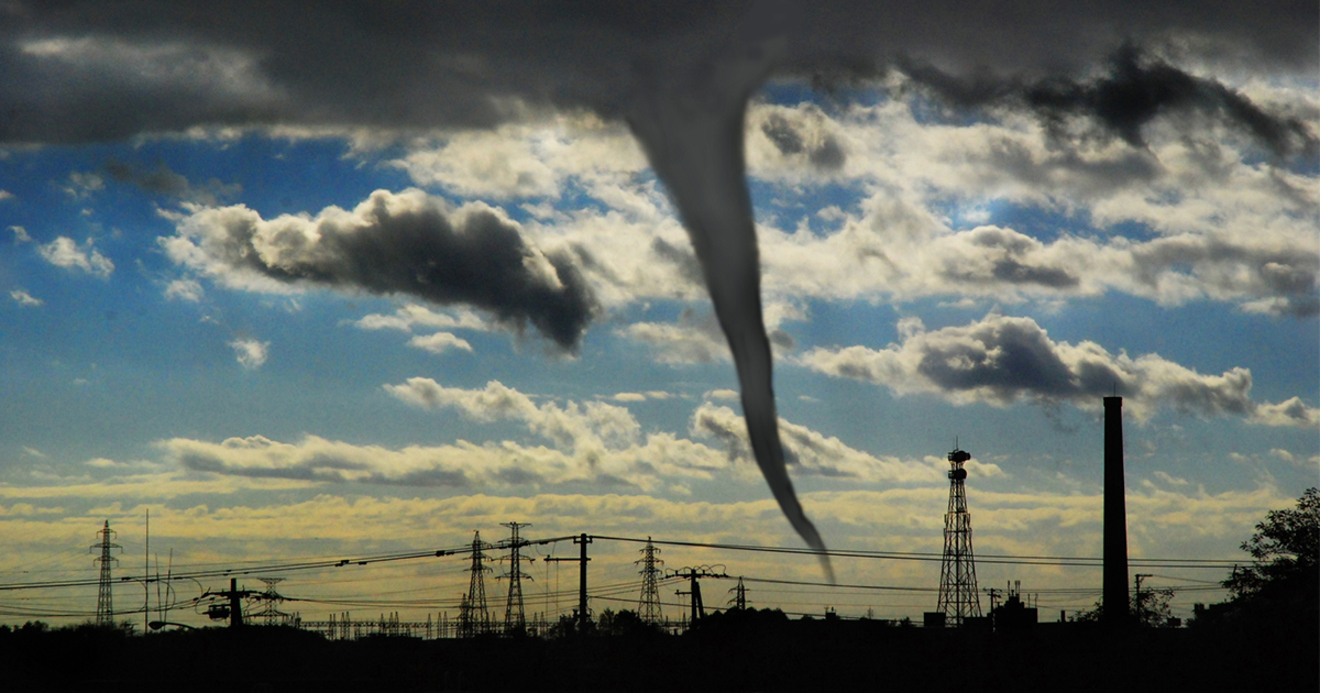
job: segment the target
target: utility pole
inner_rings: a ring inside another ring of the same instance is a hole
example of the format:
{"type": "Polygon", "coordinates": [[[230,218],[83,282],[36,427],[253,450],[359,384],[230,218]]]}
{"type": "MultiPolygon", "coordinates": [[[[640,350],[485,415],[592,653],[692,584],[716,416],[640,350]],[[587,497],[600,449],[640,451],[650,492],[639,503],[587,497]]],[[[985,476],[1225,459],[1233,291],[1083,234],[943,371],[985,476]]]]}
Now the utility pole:
{"type": "Polygon", "coordinates": [[[1145,578],[1154,576],[1151,574],[1142,574],[1138,573],[1134,575],[1135,587],[1135,601],[1136,619],[1139,625],[1147,625],[1148,615],[1145,605],[1142,590],[1142,583],[1145,578]]]}
{"type": "Polygon", "coordinates": [[[459,637],[471,637],[486,632],[489,620],[484,584],[484,574],[492,570],[484,565],[485,556],[483,550],[491,546],[480,540],[479,531],[474,531],[474,539],[472,543],[469,590],[460,611],[459,637]]]}
{"type": "Polygon", "coordinates": [[[245,625],[242,609],[242,599],[262,594],[251,590],[238,590],[236,578],[230,578],[230,589],[214,592],[207,590],[201,597],[215,596],[227,599],[228,603],[228,609],[215,605],[209,611],[214,619],[224,618],[227,612],[230,628],[237,628],[245,625]]]}
{"type": "Polygon", "coordinates": [[[642,564],[641,574],[642,578],[642,591],[638,611],[643,622],[650,624],[658,624],[662,622],[663,616],[658,591],[658,575],[660,571],[658,566],[663,565],[663,561],[655,557],[661,551],[655,548],[649,536],[647,542],[642,550],[643,558],[634,562],[642,564]]]}
{"type": "Polygon", "coordinates": [[[521,578],[534,579],[529,575],[523,574],[520,569],[520,548],[528,543],[520,539],[518,532],[520,527],[530,526],[530,523],[507,522],[501,525],[511,528],[511,537],[508,541],[510,567],[508,573],[502,577],[506,578],[510,581],[507,600],[504,626],[506,635],[511,635],[525,631],[526,626],[523,595],[521,585],[521,578]]]}
{"type": "Polygon", "coordinates": [[[587,545],[592,543],[592,538],[584,533],[573,539],[573,543],[580,545],[580,554],[578,558],[560,557],[547,557],[542,560],[547,562],[576,561],[580,563],[578,626],[579,633],[585,634],[590,623],[587,606],[587,564],[589,560],[587,553],[587,545]]]}
{"type": "Polygon", "coordinates": [[[97,607],[96,625],[102,627],[114,627],[114,616],[112,598],[112,586],[111,564],[119,561],[110,554],[115,549],[122,550],[122,546],[111,542],[116,533],[108,527],[108,518],[104,524],[103,529],[98,532],[99,541],[89,548],[89,552],[100,549],[100,557],[93,560],[100,565],[99,585],[97,607]]]}
{"type": "Polygon", "coordinates": [[[689,595],[691,614],[690,623],[695,624],[699,617],[705,617],[704,604],[700,590],[699,577],[725,578],[729,577],[723,571],[704,565],[695,567],[685,567],[671,572],[667,577],[677,577],[689,580],[690,588],[688,592],[676,591],[676,595],[689,595]]]}

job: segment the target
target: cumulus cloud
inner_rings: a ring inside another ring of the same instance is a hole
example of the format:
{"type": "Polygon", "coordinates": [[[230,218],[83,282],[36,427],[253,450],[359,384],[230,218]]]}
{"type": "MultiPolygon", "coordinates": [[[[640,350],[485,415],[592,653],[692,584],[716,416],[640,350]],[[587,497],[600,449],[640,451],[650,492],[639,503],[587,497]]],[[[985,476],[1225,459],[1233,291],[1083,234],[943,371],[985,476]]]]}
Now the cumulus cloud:
{"type": "Polygon", "coordinates": [[[264,365],[268,357],[269,342],[264,342],[251,338],[237,338],[228,343],[235,353],[238,362],[244,369],[255,370],[264,365]]]}
{"type": "Polygon", "coordinates": [[[490,313],[499,321],[516,330],[529,323],[564,350],[573,351],[597,310],[595,298],[571,255],[563,251],[544,251],[530,242],[519,225],[494,208],[474,202],[452,210],[445,201],[413,188],[396,194],[380,189],[351,211],[330,206],[314,217],[285,215],[269,220],[243,205],[215,208],[193,208],[189,214],[172,216],[178,227],[177,235],[160,240],[170,259],[232,286],[255,290],[285,290],[308,285],[389,295],[405,294],[440,304],[465,303],[490,313]]]}
{"type": "Polygon", "coordinates": [[[1092,341],[1075,344],[1055,341],[1032,319],[990,314],[978,322],[927,332],[917,319],[909,319],[899,326],[903,341],[879,350],[861,346],[831,349],[815,348],[799,357],[800,364],[818,372],[875,383],[899,395],[932,393],[956,404],[984,403],[1002,407],[1021,400],[1043,404],[1065,402],[1093,411],[1103,397],[1116,392],[1125,398],[1125,408],[1139,419],[1149,418],[1157,409],[1166,408],[1202,416],[1239,416],[1254,424],[1316,426],[1317,411],[1295,398],[1279,405],[1257,403],[1250,398],[1252,379],[1249,369],[1237,367],[1218,375],[1202,374],[1152,353],[1133,358],[1126,353],[1112,354],[1092,341]]]}
{"type": "Polygon", "coordinates": [[[407,403],[427,409],[452,408],[477,421],[515,420],[523,423],[532,431],[554,442],[558,447],[594,454],[609,448],[617,448],[638,442],[640,434],[640,425],[627,409],[601,402],[569,403],[564,408],[551,401],[537,405],[530,396],[492,380],[481,391],[445,387],[430,378],[413,377],[403,384],[383,386],[386,392],[407,403]]]}
{"type": "Polygon", "coordinates": [[[487,198],[560,197],[571,182],[614,208],[655,216],[655,203],[629,204],[626,198],[633,177],[647,167],[643,154],[624,126],[587,115],[559,115],[529,123],[507,124],[493,130],[453,132],[434,141],[413,141],[407,154],[391,164],[403,169],[418,185],[439,186],[459,195],[487,198]]]}
{"type": "Polygon", "coordinates": [[[32,239],[26,230],[23,226],[14,225],[7,228],[14,234],[14,244],[16,245],[32,241],[32,239]]]}
{"type": "MultiPolygon", "coordinates": [[[[1213,128],[1192,137],[1184,127],[1148,128],[1145,150],[1137,151],[1121,143],[1099,141],[1061,149],[1038,122],[1016,117],[955,124],[925,121],[914,102],[896,100],[824,113],[814,105],[753,107],[750,123],[777,115],[820,120],[856,153],[847,162],[848,183],[866,188],[863,201],[849,210],[830,208],[787,229],[778,219],[759,228],[765,290],[768,296],[910,300],[930,296],[1050,302],[1117,291],[1174,306],[1202,300],[1229,302],[1244,311],[1306,317],[1319,311],[1320,244],[1316,243],[1311,212],[1320,201],[1320,180],[1306,172],[1263,163],[1240,141],[1213,128]],[[1018,209],[1086,222],[1080,230],[1040,232],[1029,222],[1013,223],[1018,209]],[[987,225],[990,207],[1001,210],[1007,220],[987,225]]],[[[836,182],[801,165],[781,161],[776,146],[749,133],[749,166],[753,177],[782,186],[825,194],[836,182]]],[[[1284,90],[1279,97],[1304,111],[1308,102],[1304,93],[1284,90]]]]}
{"type": "MultiPolygon", "coordinates": [[[[803,426],[780,419],[779,424],[781,438],[790,468],[796,475],[841,478],[864,482],[937,483],[943,476],[943,471],[930,464],[907,462],[892,457],[878,458],[868,453],[851,448],[835,437],[827,436],[803,426]]],[[[714,438],[720,442],[730,458],[752,462],[744,419],[730,408],[703,402],[693,414],[691,424],[692,435],[714,438]]],[[[1002,470],[992,464],[982,464],[975,471],[989,475],[1001,474],[1002,470]]]]}
{"type": "Polygon", "coordinates": [[[167,299],[176,300],[174,299],[190,302],[199,302],[204,294],[204,290],[199,281],[192,279],[177,279],[169,282],[164,291],[164,295],[167,299]]]}
{"type": "Polygon", "coordinates": [[[370,314],[352,323],[356,327],[366,330],[393,329],[412,333],[415,326],[427,328],[458,329],[481,331],[489,331],[493,327],[478,315],[470,310],[459,308],[442,311],[436,311],[418,304],[409,304],[397,309],[393,315],[377,314],[370,314]]]}
{"type": "MultiPolygon", "coordinates": [[[[726,339],[713,313],[701,313],[689,307],[680,312],[677,322],[668,323],[639,322],[616,330],[616,334],[647,345],[652,349],[658,362],[674,365],[709,363],[729,360],[731,356],[726,339]]],[[[785,304],[766,305],[765,320],[770,342],[776,353],[792,350],[796,344],[792,336],[777,325],[785,319],[802,317],[802,313],[785,304]]]]}
{"type": "Polygon", "coordinates": [[[36,307],[44,305],[44,301],[30,295],[27,291],[20,289],[15,289],[10,292],[11,297],[21,306],[28,307],[36,307]]]}
{"type": "Polygon", "coordinates": [[[47,261],[56,266],[72,269],[77,269],[106,279],[114,270],[114,263],[96,250],[90,239],[81,247],[69,237],[60,236],[49,243],[37,246],[39,253],[47,261]]]}
{"type": "Polygon", "coordinates": [[[467,341],[447,332],[438,332],[428,335],[420,335],[412,337],[408,342],[408,346],[419,348],[437,354],[441,354],[452,349],[457,349],[469,352],[473,351],[472,346],[467,341]]]}

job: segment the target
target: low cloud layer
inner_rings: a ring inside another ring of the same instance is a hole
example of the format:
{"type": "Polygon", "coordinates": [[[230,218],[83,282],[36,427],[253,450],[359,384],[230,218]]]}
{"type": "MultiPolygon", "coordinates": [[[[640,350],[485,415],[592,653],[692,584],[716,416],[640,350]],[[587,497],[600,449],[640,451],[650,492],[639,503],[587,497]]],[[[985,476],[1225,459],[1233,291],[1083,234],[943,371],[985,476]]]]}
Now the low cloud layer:
{"type": "Polygon", "coordinates": [[[1096,409],[1102,397],[1116,393],[1126,398],[1125,407],[1141,420],[1163,408],[1205,417],[1236,416],[1262,425],[1320,426],[1319,411],[1296,398],[1281,404],[1258,403],[1251,399],[1252,373],[1246,368],[1234,368],[1219,375],[1202,374],[1152,353],[1133,358],[1125,353],[1112,354],[1094,342],[1084,341],[1076,345],[1052,340],[1034,320],[992,314],[970,325],[926,331],[917,318],[900,322],[901,342],[879,350],[858,346],[836,349],[814,349],[802,355],[799,362],[817,372],[879,384],[899,395],[930,393],[957,404],[984,403],[1002,407],[1020,401],[1043,403],[1065,402],[1090,410],[1096,409]]]}
{"type": "Polygon", "coordinates": [[[321,286],[351,292],[413,296],[439,305],[464,304],[489,312],[497,321],[517,330],[529,323],[564,350],[574,351],[598,307],[571,254],[561,251],[545,252],[530,241],[518,225],[494,209],[477,202],[452,210],[441,200],[414,189],[398,193],[377,191],[350,212],[333,206],[312,217],[285,215],[267,221],[246,206],[191,207],[187,214],[171,214],[179,234],[160,240],[170,259],[229,286],[253,290],[286,291],[296,287],[321,286]]]}

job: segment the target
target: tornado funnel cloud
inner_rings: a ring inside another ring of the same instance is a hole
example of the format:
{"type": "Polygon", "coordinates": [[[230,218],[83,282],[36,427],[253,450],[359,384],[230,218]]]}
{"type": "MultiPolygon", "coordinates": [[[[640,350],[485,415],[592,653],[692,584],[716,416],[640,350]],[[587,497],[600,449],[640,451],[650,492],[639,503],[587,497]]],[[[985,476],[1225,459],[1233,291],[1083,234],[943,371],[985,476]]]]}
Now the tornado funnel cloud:
{"type": "Polygon", "coordinates": [[[772,355],[764,324],[760,295],[760,269],[752,207],[745,177],[743,132],[747,101],[785,47],[781,21],[769,23],[754,24],[735,36],[723,50],[690,68],[676,71],[640,68],[629,123],[674,202],[698,256],[719,323],[728,340],[740,382],[742,406],[751,444],[758,465],[785,516],[809,547],[817,551],[829,581],[834,575],[821,537],[802,509],[788,475],[778,429],[772,381],[772,355]]]}

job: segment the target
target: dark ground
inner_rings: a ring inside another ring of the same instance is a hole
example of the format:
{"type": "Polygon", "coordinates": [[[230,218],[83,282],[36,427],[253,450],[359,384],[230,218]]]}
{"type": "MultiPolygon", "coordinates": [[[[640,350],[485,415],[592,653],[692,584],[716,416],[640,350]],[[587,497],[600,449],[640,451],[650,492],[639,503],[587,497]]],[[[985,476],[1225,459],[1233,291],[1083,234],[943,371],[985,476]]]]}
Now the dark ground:
{"type": "Polygon", "coordinates": [[[686,636],[635,635],[548,640],[488,638],[432,641],[378,637],[355,641],[328,641],[315,634],[283,628],[214,629],[133,635],[91,628],[0,631],[0,690],[110,690],[271,691],[819,691],[1117,691],[1320,691],[1320,627],[1280,628],[1265,624],[1217,624],[1213,627],[1129,631],[1118,635],[1080,624],[1042,624],[1017,634],[907,628],[866,621],[788,621],[755,611],[745,616],[716,618],[686,636]]]}

